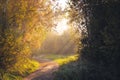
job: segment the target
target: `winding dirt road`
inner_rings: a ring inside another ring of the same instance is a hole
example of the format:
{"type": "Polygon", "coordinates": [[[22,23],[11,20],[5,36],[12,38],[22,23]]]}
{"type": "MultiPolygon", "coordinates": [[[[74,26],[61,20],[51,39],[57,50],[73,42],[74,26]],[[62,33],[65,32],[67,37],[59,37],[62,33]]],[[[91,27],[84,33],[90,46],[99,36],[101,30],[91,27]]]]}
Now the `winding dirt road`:
{"type": "Polygon", "coordinates": [[[53,80],[54,75],[52,73],[58,70],[59,66],[56,62],[52,61],[48,61],[48,62],[39,63],[41,64],[41,67],[36,71],[32,73],[28,76],[23,79],[24,80],[53,80]]]}

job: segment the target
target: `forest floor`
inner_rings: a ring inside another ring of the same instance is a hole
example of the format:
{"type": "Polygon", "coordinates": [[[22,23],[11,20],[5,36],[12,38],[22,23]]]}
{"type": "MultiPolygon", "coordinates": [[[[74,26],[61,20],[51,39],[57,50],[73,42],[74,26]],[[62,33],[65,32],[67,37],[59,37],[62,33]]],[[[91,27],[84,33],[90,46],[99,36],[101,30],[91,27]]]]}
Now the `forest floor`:
{"type": "Polygon", "coordinates": [[[58,63],[57,63],[53,61],[44,61],[40,62],[40,64],[41,65],[39,69],[29,75],[22,80],[53,80],[54,77],[53,72],[57,71],[59,67],[58,63]]]}

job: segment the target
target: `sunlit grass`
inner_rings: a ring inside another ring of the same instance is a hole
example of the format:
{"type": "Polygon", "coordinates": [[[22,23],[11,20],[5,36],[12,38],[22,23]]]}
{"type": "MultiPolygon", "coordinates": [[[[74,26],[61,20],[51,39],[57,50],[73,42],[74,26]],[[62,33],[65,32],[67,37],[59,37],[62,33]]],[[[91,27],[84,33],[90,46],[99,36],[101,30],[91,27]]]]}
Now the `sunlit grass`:
{"type": "Polygon", "coordinates": [[[53,60],[56,62],[60,65],[63,65],[73,61],[76,61],[78,58],[78,54],[70,56],[64,58],[53,60]]]}
{"type": "Polygon", "coordinates": [[[34,59],[39,60],[46,60],[47,59],[49,61],[54,61],[60,65],[66,64],[70,62],[75,61],[77,60],[79,55],[77,54],[65,54],[67,55],[61,54],[45,54],[43,55],[39,55],[38,57],[38,55],[34,57],[34,59]]]}
{"type": "Polygon", "coordinates": [[[77,65],[76,63],[79,57],[79,54],[75,54],[76,55],[68,56],[69,57],[63,58],[63,59],[57,59],[57,60],[55,60],[60,66],[58,71],[54,72],[55,75],[54,80],[70,80],[71,79],[71,76],[74,76],[74,79],[73,80],[77,80],[77,76],[76,73],[74,73],[76,71],[76,72],[79,72],[78,69],[76,69],[76,67],[77,65]],[[76,75],[75,77],[74,75],[76,75]],[[69,76],[69,78],[67,78],[69,76]]]}
{"type": "Polygon", "coordinates": [[[27,60],[24,65],[23,63],[22,65],[22,62],[20,62],[16,64],[14,65],[16,66],[11,67],[8,72],[4,72],[4,70],[0,70],[0,72],[3,74],[0,74],[0,80],[23,80],[23,76],[24,77],[37,70],[40,66],[40,65],[37,61],[28,59],[27,60]]]}
{"type": "Polygon", "coordinates": [[[22,75],[26,75],[33,72],[39,68],[40,64],[37,62],[33,60],[29,60],[29,59],[24,63],[26,64],[22,64],[22,62],[17,63],[14,67],[13,70],[16,71],[18,72],[16,73],[20,73],[22,75]],[[20,66],[20,64],[21,64],[21,65],[20,66]]]}

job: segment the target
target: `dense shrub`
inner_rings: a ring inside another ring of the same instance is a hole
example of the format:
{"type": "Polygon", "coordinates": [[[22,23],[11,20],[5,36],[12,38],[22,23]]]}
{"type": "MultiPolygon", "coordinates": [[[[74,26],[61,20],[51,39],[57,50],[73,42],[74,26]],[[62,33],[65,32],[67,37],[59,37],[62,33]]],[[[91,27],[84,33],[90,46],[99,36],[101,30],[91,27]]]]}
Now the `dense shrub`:
{"type": "MultiPolygon", "coordinates": [[[[83,48],[79,53],[81,55],[76,63],[72,63],[62,66],[58,72],[56,74],[56,80],[61,80],[59,79],[66,80],[120,80],[120,68],[119,70],[120,64],[119,62],[120,58],[120,41],[119,43],[120,37],[120,31],[119,27],[120,23],[120,1],[116,0],[105,0],[107,1],[101,0],[83,0],[82,5],[83,3],[84,7],[82,7],[85,15],[86,21],[86,26],[88,34],[87,38],[82,40],[83,48]]],[[[74,4],[73,3],[74,7],[77,3],[78,5],[81,3],[78,1],[72,0],[74,4]]],[[[81,5],[76,8],[79,11],[81,9],[81,5]]],[[[78,18],[79,20],[79,17],[78,18]]]]}

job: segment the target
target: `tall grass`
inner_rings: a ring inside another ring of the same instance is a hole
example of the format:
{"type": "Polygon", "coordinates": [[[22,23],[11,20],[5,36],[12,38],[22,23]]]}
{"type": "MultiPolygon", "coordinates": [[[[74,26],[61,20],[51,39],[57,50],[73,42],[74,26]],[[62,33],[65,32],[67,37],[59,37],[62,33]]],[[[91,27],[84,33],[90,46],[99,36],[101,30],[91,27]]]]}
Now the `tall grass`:
{"type": "Polygon", "coordinates": [[[27,59],[26,63],[24,64],[19,64],[22,62],[20,62],[16,64],[15,65],[15,66],[8,69],[8,71],[2,70],[0,68],[0,80],[23,80],[23,76],[24,77],[38,69],[40,66],[41,65],[37,62],[33,60],[27,59]]]}

